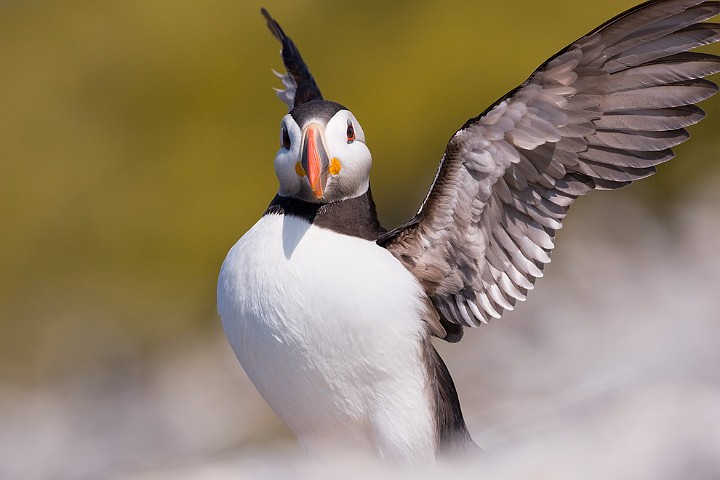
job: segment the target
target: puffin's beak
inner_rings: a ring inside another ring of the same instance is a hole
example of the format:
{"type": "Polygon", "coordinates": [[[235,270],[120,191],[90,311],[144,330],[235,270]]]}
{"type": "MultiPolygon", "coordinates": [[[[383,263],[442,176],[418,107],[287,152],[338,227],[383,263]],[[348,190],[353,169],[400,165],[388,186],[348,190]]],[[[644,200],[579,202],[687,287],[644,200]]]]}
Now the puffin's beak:
{"type": "Polygon", "coordinates": [[[311,123],[306,128],[303,136],[301,164],[307,175],[312,191],[317,199],[323,198],[324,192],[323,192],[327,179],[327,174],[329,162],[329,157],[326,149],[324,145],[324,140],[321,127],[317,124],[311,123]]]}

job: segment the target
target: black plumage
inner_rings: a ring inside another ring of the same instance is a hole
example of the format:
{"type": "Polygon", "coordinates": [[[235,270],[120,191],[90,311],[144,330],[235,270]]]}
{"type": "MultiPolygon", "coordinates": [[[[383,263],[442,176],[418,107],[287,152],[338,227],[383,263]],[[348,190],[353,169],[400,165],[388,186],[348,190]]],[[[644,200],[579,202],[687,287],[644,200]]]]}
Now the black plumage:
{"type": "Polygon", "coordinates": [[[286,36],[280,25],[276,22],[264,8],[260,9],[267,22],[268,27],[277,39],[281,42],[283,47],[281,52],[284,64],[295,85],[293,104],[296,107],[312,100],[322,100],[323,97],[318,86],[302,58],[297,48],[292,40],[286,36]]]}

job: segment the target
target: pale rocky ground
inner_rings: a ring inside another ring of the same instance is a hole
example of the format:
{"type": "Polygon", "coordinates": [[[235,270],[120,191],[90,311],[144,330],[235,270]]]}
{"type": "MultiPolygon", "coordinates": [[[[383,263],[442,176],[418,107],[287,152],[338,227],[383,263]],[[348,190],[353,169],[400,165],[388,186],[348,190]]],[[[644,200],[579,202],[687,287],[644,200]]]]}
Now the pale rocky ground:
{"type": "MultiPolygon", "coordinates": [[[[0,389],[0,479],[210,479],[343,478],[634,479],[719,479],[720,475],[720,258],[720,199],[716,193],[685,201],[662,223],[638,207],[624,205],[622,193],[592,195],[572,213],[559,237],[554,259],[528,301],[499,321],[467,333],[460,345],[438,345],[456,381],[471,432],[485,454],[433,467],[392,469],[363,459],[334,459],[323,461],[307,458],[248,382],[219,331],[209,338],[168,348],[151,364],[141,362],[131,342],[124,342],[121,333],[108,329],[94,342],[98,361],[68,377],[35,389],[5,383],[0,389]]],[[[61,362],[64,351],[49,351],[46,363],[61,362]]]]}

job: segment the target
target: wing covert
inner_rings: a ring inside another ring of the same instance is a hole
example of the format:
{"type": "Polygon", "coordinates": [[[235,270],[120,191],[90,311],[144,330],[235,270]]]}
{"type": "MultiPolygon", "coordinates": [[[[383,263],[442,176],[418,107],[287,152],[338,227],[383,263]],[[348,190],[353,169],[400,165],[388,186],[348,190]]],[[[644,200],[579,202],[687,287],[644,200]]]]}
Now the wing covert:
{"type": "Polygon", "coordinates": [[[594,189],[615,189],[655,173],[655,166],[673,157],[671,148],[688,139],[685,128],[700,121],[705,113],[694,104],[713,95],[718,87],[701,77],[720,72],[720,57],[686,50],[720,40],[720,25],[703,22],[720,13],[719,1],[683,0],[653,0],[621,14],[558,53],[533,73],[529,79],[480,115],[470,120],[450,139],[430,191],[414,219],[377,240],[416,275],[441,315],[444,325],[476,326],[513,308],[516,302],[524,300],[550,259],[555,235],[574,200],[594,189]]]}

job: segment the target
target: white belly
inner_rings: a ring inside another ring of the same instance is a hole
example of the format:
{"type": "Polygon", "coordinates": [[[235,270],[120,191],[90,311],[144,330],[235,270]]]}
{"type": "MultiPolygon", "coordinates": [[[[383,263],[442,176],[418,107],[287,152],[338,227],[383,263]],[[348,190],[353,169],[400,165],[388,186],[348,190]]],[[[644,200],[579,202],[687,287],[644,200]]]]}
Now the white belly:
{"type": "Polygon", "coordinates": [[[218,308],[226,334],[241,364],[262,396],[309,450],[319,454],[329,449],[344,448],[373,450],[383,456],[410,459],[433,458],[435,450],[434,426],[427,387],[427,374],[422,361],[422,341],[428,333],[419,315],[421,288],[416,280],[389,252],[372,242],[311,226],[303,220],[284,215],[266,215],[245,234],[230,251],[221,269],[218,286],[218,308]]]}

